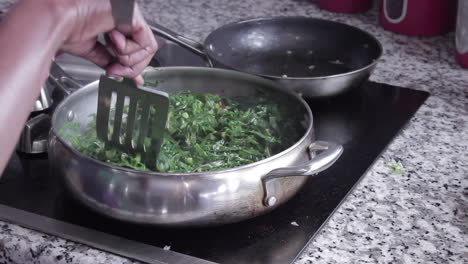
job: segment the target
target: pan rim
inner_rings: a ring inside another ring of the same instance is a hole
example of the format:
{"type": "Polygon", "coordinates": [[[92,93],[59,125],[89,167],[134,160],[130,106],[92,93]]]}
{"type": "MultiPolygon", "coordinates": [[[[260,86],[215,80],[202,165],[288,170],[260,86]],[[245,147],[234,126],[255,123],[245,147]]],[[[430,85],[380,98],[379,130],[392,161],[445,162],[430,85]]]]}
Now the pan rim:
{"type": "MultiPolygon", "coordinates": [[[[191,172],[185,173],[181,172],[177,173],[160,172],[154,171],[146,171],[123,167],[104,162],[85,155],[80,152],[60,136],[55,125],[59,111],[54,111],[52,118],[52,128],[50,131],[48,142],[50,144],[52,138],[56,138],[63,146],[77,156],[90,162],[98,164],[116,170],[131,173],[130,175],[139,177],[148,175],[153,176],[186,177],[206,176],[207,177],[222,173],[226,173],[249,168],[270,162],[292,151],[310,137],[315,141],[313,130],[313,126],[314,122],[312,110],[305,100],[297,94],[270,80],[249,74],[241,72],[226,69],[212,68],[193,66],[172,66],[168,67],[159,67],[155,70],[182,70],[193,69],[203,71],[217,71],[239,76],[245,78],[254,79],[261,82],[267,83],[275,88],[296,98],[305,108],[309,119],[308,126],[305,130],[304,135],[292,145],[282,151],[264,159],[258,161],[235,167],[224,169],[196,172],[191,172]]],[[[64,105],[73,98],[73,95],[77,93],[83,93],[87,90],[95,89],[95,87],[99,80],[97,80],[79,89],[68,96],[58,105],[56,109],[64,109],[64,105]]]]}

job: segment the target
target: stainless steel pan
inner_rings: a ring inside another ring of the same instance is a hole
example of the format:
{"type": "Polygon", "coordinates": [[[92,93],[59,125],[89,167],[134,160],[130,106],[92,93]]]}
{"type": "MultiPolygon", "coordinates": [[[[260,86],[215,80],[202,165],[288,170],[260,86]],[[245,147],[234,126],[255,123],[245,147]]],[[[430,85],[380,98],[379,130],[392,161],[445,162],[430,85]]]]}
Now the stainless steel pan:
{"type": "Polygon", "coordinates": [[[231,69],[252,74],[274,80],[306,97],[318,98],[334,96],[359,86],[369,77],[382,53],[382,48],[378,40],[366,32],[354,27],[340,23],[321,19],[302,17],[274,17],[252,19],[233,23],[220,27],[208,35],[203,44],[193,41],[159,25],[155,25],[151,28],[155,34],[175,42],[204,57],[215,67],[231,69]]]}
{"type": "Polygon", "coordinates": [[[333,143],[316,141],[314,137],[312,112],[306,102],[294,93],[268,80],[251,75],[233,71],[218,69],[190,67],[167,67],[145,72],[145,79],[149,81],[164,80],[157,88],[170,93],[186,90],[219,94],[230,97],[235,96],[255,96],[259,91],[267,92],[281,99],[284,104],[298,109],[304,127],[302,138],[284,151],[261,161],[238,167],[208,172],[188,173],[164,173],[139,171],[111,165],[85,156],[76,151],[58,132],[67,122],[74,121],[84,125],[91,120],[90,115],[96,113],[98,86],[97,82],[91,83],[68,96],[57,108],[52,119],[52,129],[49,142],[49,158],[53,171],[65,180],[66,186],[77,199],[90,208],[104,215],[131,222],[171,226],[187,226],[230,223],[253,217],[268,212],[283,203],[295,194],[308,178],[326,169],[334,163],[342,153],[342,147],[333,143]]]}

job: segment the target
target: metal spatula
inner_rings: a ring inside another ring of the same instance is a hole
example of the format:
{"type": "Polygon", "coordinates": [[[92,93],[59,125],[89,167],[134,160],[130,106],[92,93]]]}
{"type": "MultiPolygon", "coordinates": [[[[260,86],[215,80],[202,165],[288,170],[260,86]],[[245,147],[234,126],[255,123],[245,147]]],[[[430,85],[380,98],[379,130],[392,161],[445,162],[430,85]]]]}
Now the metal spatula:
{"type": "Polygon", "coordinates": [[[96,121],[97,137],[109,145],[118,148],[128,153],[140,153],[144,163],[153,168],[162,143],[168,113],[169,103],[169,99],[167,93],[144,87],[137,87],[132,79],[125,79],[121,81],[114,80],[103,75],[100,79],[98,95],[98,105],[96,121]],[[115,103],[115,108],[110,106],[115,103]],[[114,113],[114,118],[110,115],[114,113]],[[128,111],[124,110],[128,107],[128,111]]]}
{"type": "MultiPolygon", "coordinates": [[[[159,151],[162,144],[165,126],[167,119],[169,103],[168,94],[160,91],[144,87],[137,87],[133,80],[124,78],[121,82],[102,75],[99,82],[98,105],[96,123],[97,136],[108,145],[118,148],[128,153],[140,153],[144,163],[151,168],[154,168],[159,151]],[[112,120],[110,113],[115,114],[112,120]],[[115,103],[113,112],[111,105],[115,103]],[[128,112],[123,111],[128,106],[128,112]],[[111,97],[115,97],[114,103],[111,97]]],[[[118,30],[127,35],[131,30],[134,5],[134,0],[111,0],[113,15],[118,30]]]]}

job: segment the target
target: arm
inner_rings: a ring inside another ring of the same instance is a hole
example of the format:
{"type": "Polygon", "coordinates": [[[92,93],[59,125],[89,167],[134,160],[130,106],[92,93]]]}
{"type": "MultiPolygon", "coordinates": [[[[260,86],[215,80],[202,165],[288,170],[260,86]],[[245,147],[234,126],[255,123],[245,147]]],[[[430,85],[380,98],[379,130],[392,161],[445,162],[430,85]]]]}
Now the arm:
{"type": "Polygon", "coordinates": [[[51,60],[62,43],[61,37],[69,25],[62,19],[54,14],[50,6],[44,5],[44,1],[33,1],[21,1],[5,19],[0,25],[0,43],[2,43],[0,66],[0,104],[1,108],[0,115],[0,171],[3,171],[4,167],[16,145],[20,133],[44,82],[48,74],[51,60]],[[34,16],[29,14],[36,13],[34,16]]]}
{"type": "Polygon", "coordinates": [[[133,78],[140,83],[144,80],[138,75],[147,65],[157,49],[156,43],[141,14],[137,9],[134,21],[135,31],[131,39],[126,39],[120,32],[112,31],[114,27],[109,0],[24,0],[19,2],[0,25],[0,42],[2,46],[0,53],[0,128],[0,172],[2,172],[16,144],[21,131],[44,82],[48,75],[51,61],[58,51],[67,52],[86,58],[106,69],[109,75],[123,76],[133,78]],[[110,31],[113,42],[112,47],[103,47],[95,41],[98,33],[110,31]]]}

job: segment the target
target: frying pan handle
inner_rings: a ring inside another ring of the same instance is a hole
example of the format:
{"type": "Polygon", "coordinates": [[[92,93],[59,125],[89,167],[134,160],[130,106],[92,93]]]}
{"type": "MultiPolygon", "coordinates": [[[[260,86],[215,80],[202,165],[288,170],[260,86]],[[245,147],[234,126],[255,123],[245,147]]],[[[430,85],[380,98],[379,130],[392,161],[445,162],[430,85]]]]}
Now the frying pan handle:
{"type": "Polygon", "coordinates": [[[82,85],[75,80],[68,74],[54,61],[52,61],[52,62],[49,75],[49,80],[63,91],[67,96],[82,87],[82,85]]]}
{"type": "Polygon", "coordinates": [[[310,176],[315,175],[327,169],[340,157],[343,152],[343,147],[340,145],[323,141],[315,141],[307,148],[312,158],[309,162],[301,165],[274,169],[262,177],[262,183],[265,194],[263,199],[264,205],[270,207],[275,205],[277,201],[277,197],[276,193],[279,191],[271,184],[269,184],[272,179],[285,177],[298,176],[310,176]]]}
{"type": "Polygon", "coordinates": [[[204,50],[203,44],[183,36],[161,25],[153,23],[154,24],[148,25],[154,34],[159,36],[163,38],[176,43],[205,59],[211,67],[213,67],[210,59],[204,50]]]}

